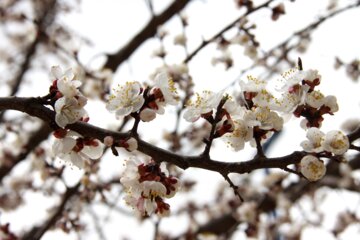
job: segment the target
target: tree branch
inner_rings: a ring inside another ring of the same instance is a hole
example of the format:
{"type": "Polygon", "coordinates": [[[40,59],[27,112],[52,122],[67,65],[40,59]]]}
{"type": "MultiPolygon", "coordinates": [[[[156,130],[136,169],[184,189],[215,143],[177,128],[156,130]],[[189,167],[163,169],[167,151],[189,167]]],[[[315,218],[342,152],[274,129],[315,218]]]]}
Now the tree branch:
{"type": "Polygon", "coordinates": [[[152,37],[156,34],[158,27],[166,22],[173,16],[178,12],[182,10],[191,0],[174,0],[172,4],[164,11],[160,15],[154,16],[140,32],[136,35],[121,49],[117,52],[113,54],[107,54],[108,58],[103,68],[108,68],[115,71],[121,63],[128,59],[136,49],[148,39],[152,37]]]}
{"type": "Polygon", "coordinates": [[[266,63],[267,59],[272,56],[274,52],[278,50],[282,50],[281,56],[276,56],[275,55],[276,59],[272,65],[273,66],[267,66],[268,69],[272,69],[274,65],[277,66],[292,49],[296,48],[296,44],[288,45],[295,37],[299,37],[308,34],[308,35],[322,24],[331,18],[337,16],[337,15],[346,11],[360,6],[359,0],[358,2],[339,9],[335,11],[321,17],[317,20],[311,23],[305,27],[295,32],[290,36],[280,43],[270,49],[265,53],[263,57],[259,58],[258,60],[248,67],[242,70],[237,78],[226,87],[226,88],[236,83],[238,79],[242,76],[247,72],[262,64],[258,63],[266,63]]]}
{"type": "MultiPolygon", "coordinates": [[[[196,156],[182,156],[157,147],[138,138],[138,150],[152,157],[159,162],[165,161],[174,164],[183,169],[190,167],[200,168],[220,173],[222,175],[230,173],[248,173],[256,169],[271,168],[278,168],[283,169],[289,165],[299,163],[300,161],[307,153],[297,151],[285,156],[276,158],[268,158],[263,161],[259,161],[255,159],[239,162],[223,162],[211,159],[210,157],[204,155],[196,156]]],[[[7,98],[0,98],[0,110],[10,109],[24,112],[32,116],[35,116],[55,127],[54,121],[55,113],[51,110],[43,106],[37,98],[5,97],[7,98]]],[[[93,137],[99,139],[101,142],[107,136],[111,136],[115,139],[124,139],[129,137],[131,133],[121,133],[100,128],[84,122],[78,122],[74,124],[68,125],[67,128],[77,132],[85,137],[93,137]]]]}
{"type": "Polygon", "coordinates": [[[66,205],[70,198],[75,195],[78,191],[81,185],[80,182],[78,184],[72,187],[67,189],[63,196],[62,200],[60,204],[56,210],[48,219],[45,223],[40,226],[36,226],[34,227],[29,231],[23,235],[22,239],[25,240],[36,240],[41,239],[41,238],[46,231],[52,227],[61,216],[66,205]]]}
{"type": "Polygon", "coordinates": [[[268,7],[270,3],[274,1],[275,0],[268,0],[268,1],[254,8],[249,9],[247,12],[229,24],[224,28],[214,35],[214,36],[207,40],[205,40],[191,53],[188,56],[188,57],[182,62],[187,63],[192,60],[193,57],[205,47],[209,44],[214,41],[220,37],[226,32],[232,28],[241,20],[247,16],[263,8],[268,7]]]}
{"type": "Polygon", "coordinates": [[[23,147],[23,149],[19,155],[11,157],[7,163],[0,166],[0,183],[2,183],[2,179],[19,163],[25,159],[43,140],[47,139],[49,135],[51,132],[51,128],[46,124],[42,124],[42,125],[39,129],[35,131],[29,139],[27,144],[23,147]]]}
{"type": "MultiPolygon", "coordinates": [[[[38,34],[34,41],[33,41],[27,49],[24,55],[25,55],[24,60],[20,66],[19,70],[15,76],[12,82],[12,88],[11,86],[10,96],[14,96],[17,92],[23,79],[23,77],[28,69],[30,65],[30,62],[32,58],[35,54],[37,46],[41,42],[42,38],[42,33],[45,29],[51,23],[47,20],[54,14],[54,9],[56,4],[56,0],[51,0],[48,4],[44,3],[44,8],[38,16],[37,27],[38,34]]],[[[0,122],[4,121],[3,120],[3,117],[5,112],[4,111],[0,113],[0,122]]]]}

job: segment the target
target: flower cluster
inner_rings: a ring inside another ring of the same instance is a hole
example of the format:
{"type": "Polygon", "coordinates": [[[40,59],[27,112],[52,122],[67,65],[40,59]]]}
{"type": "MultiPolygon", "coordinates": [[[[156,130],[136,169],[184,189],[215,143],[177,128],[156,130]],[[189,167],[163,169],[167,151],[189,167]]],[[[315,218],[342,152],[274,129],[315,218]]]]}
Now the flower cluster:
{"type": "Polygon", "coordinates": [[[176,105],[178,100],[177,91],[171,78],[170,79],[166,73],[159,73],[155,79],[155,86],[151,89],[144,90],[141,86],[139,82],[128,82],[123,86],[119,86],[118,89],[114,89],[114,93],[109,98],[106,108],[110,111],[115,112],[117,117],[124,116],[131,114],[137,113],[142,121],[147,122],[153,120],[156,116],[156,114],[162,114],[165,112],[164,108],[167,104],[172,105],[176,105]]]}
{"type": "Polygon", "coordinates": [[[196,93],[196,100],[188,102],[184,116],[185,120],[192,122],[196,121],[201,117],[212,123],[216,120],[216,132],[214,137],[219,137],[224,136],[228,144],[236,151],[243,149],[246,142],[255,140],[253,138],[264,139],[273,132],[281,130],[284,122],[282,117],[274,110],[280,108],[275,105],[275,98],[266,89],[266,82],[257,79],[253,77],[249,76],[247,82],[241,81],[240,85],[242,89],[243,104],[235,102],[232,97],[225,95],[221,92],[215,93],[208,91],[204,91],[201,95],[196,93]],[[219,118],[215,120],[214,113],[216,112],[219,118]],[[218,109],[222,100],[226,102],[218,109]]]}
{"type": "MultiPolygon", "coordinates": [[[[176,64],[172,65],[165,65],[160,67],[156,69],[154,74],[151,74],[150,78],[154,80],[157,76],[159,72],[164,73],[166,73],[172,80],[180,85],[186,80],[188,85],[189,80],[190,82],[189,75],[189,70],[187,65],[185,64],[176,64]]],[[[179,87],[182,89],[185,87],[179,87]]]]}
{"type": "Polygon", "coordinates": [[[123,175],[120,180],[126,190],[127,194],[125,198],[126,203],[134,208],[139,213],[143,216],[149,215],[153,213],[160,215],[167,215],[170,209],[170,205],[164,202],[164,198],[172,198],[178,190],[179,184],[178,179],[170,175],[160,167],[160,165],[151,160],[147,164],[133,159],[131,159],[126,162],[126,168],[123,175]]]}
{"type": "Polygon", "coordinates": [[[332,114],[338,111],[338,104],[335,96],[330,95],[326,96],[318,90],[314,88],[319,85],[321,81],[321,76],[319,75],[317,70],[311,70],[305,71],[293,69],[282,75],[286,81],[286,83],[281,90],[285,90],[284,94],[285,98],[282,104],[286,105],[289,109],[293,110],[293,114],[297,117],[301,116],[305,118],[301,124],[305,127],[320,127],[323,120],[323,114],[332,114]]]}
{"type": "Polygon", "coordinates": [[[347,136],[340,131],[334,130],[330,131],[325,135],[320,129],[313,127],[308,130],[306,136],[309,139],[302,142],[301,145],[306,152],[310,152],[317,153],[325,151],[337,155],[341,155],[345,153],[349,148],[349,140],[347,136]]]}
{"type": "Polygon", "coordinates": [[[314,154],[314,155],[308,155],[303,158],[300,163],[300,170],[303,175],[310,181],[315,181],[321,179],[324,175],[326,171],[326,167],[323,162],[315,155],[324,152],[330,156],[333,154],[336,155],[341,155],[348,151],[350,145],[348,137],[340,131],[334,130],[330,131],[326,134],[317,128],[313,127],[308,130],[306,136],[308,140],[302,141],[301,145],[305,151],[314,154]]]}
{"type": "MultiPolygon", "coordinates": [[[[216,121],[216,131],[213,138],[224,136],[227,143],[236,151],[243,149],[246,142],[250,142],[253,146],[262,140],[268,138],[273,132],[282,130],[284,122],[283,117],[292,114],[298,117],[304,117],[301,124],[307,128],[320,127],[324,114],[332,114],[339,110],[335,96],[326,96],[314,88],[320,84],[321,77],[316,70],[306,70],[292,69],[282,75],[283,86],[271,92],[269,89],[267,81],[260,80],[252,76],[248,76],[246,81],[242,80],[239,82],[241,88],[240,103],[235,102],[232,98],[222,92],[216,93],[209,91],[204,91],[200,94],[196,94],[194,100],[188,102],[184,114],[185,121],[194,122],[201,118],[205,119],[212,124],[216,121]],[[215,119],[215,112],[219,118],[215,119]],[[222,100],[226,102],[221,105],[222,100]]],[[[335,131],[329,132],[323,140],[323,135],[312,128],[309,132],[309,140],[301,144],[307,152],[318,152],[327,151],[338,155],[346,152],[349,146],[348,140],[341,132],[335,131]]]]}
{"type": "Polygon", "coordinates": [[[83,137],[79,134],[75,132],[64,129],[59,129],[54,132],[55,139],[56,138],[52,148],[54,155],[66,161],[67,161],[80,168],[82,168],[85,166],[85,162],[91,159],[97,159],[101,157],[103,153],[103,147],[100,141],[96,139],[87,137],[83,137]]]}
{"type": "Polygon", "coordinates": [[[55,120],[58,126],[64,128],[66,125],[74,123],[80,120],[86,121],[89,119],[86,117],[87,113],[84,108],[88,100],[82,95],[78,89],[81,85],[81,82],[73,78],[76,77],[70,68],[64,72],[62,70],[59,66],[55,66],[50,70],[55,80],[50,88],[50,92],[54,97],[55,102],[54,107],[56,113],[55,120]]]}
{"type": "Polygon", "coordinates": [[[232,67],[234,62],[230,47],[232,46],[239,45],[243,48],[243,54],[253,60],[256,60],[258,57],[258,51],[259,43],[256,38],[254,34],[251,33],[252,29],[255,28],[255,25],[249,23],[249,21],[245,18],[238,22],[238,26],[240,31],[236,33],[233,37],[229,38],[222,36],[217,38],[217,48],[219,51],[219,56],[213,57],[211,61],[213,65],[220,63],[224,64],[226,69],[232,67]]]}

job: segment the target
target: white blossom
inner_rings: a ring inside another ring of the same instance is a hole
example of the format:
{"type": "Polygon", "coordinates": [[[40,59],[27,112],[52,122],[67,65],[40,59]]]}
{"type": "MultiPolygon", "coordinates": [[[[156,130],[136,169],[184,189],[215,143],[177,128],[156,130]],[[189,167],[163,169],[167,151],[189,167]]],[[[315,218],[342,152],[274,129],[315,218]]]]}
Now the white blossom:
{"type": "Polygon", "coordinates": [[[132,192],[135,190],[133,189],[137,190],[139,182],[138,181],[140,177],[139,173],[138,172],[138,165],[140,165],[140,162],[135,159],[130,159],[126,161],[126,167],[120,179],[120,181],[124,187],[128,189],[131,193],[132,192]]]}
{"type": "Polygon", "coordinates": [[[282,80],[283,81],[285,81],[284,85],[282,86],[281,90],[286,91],[290,88],[301,83],[301,82],[304,78],[306,76],[306,72],[305,71],[301,71],[295,68],[293,68],[281,74],[282,80]]]}
{"type": "Polygon", "coordinates": [[[106,136],[103,141],[105,145],[105,146],[110,147],[114,144],[114,138],[111,136],[106,136]]]}
{"type": "Polygon", "coordinates": [[[313,127],[308,129],[306,136],[309,139],[302,142],[301,145],[306,152],[313,152],[318,153],[323,151],[323,143],[325,134],[317,128],[315,127],[313,127]]]}
{"type": "Polygon", "coordinates": [[[201,116],[202,114],[206,114],[211,112],[214,109],[216,109],[222,98],[222,93],[214,93],[210,91],[204,91],[203,90],[202,95],[198,94],[196,94],[196,100],[193,102],[189,101],[185,110],[184,117],[184,119],[190,122],[194,122],[198,120],[201,116]]]}
{"type": "Polygon", "coordinates": [[[182,79],[183,76],[187,76],[189,72],[188,66],[185,64],[175,64],[171,65],[168,65],[162,66],[156,69],[154,74],[151,74],[150,78],[153,79],[157,76],[159,72],[165,72],[170,76],[176,81],[180,79],[182,79]]]}
{"type": "Polygon", "coordinates": [[[185,46],[187,41],[187,39],[185,35],[183,34],[178,34],[180,35],[176,35],[174,39],[174,44],[177,45],[185,46]]]}
{"type": "Polygon", "coordinates": [[[136,204],[137,209],[142,215],[146,215],[146,214],[150,215],[151,214],[155,211],[156,207],[156,202],[148,198],[140,197],[139,197],[136,204]]]}
{"type": "Polygon", "coordinates": [[[151,121],[156,118],[156,112],[152,109],[148,108],[144,108],[140,113],[140,119],[145,122],[147,122],[151,121]]]}
{"type": "MultiPolygon", "coordinates": [[[[305,118],[301,120],[300,123],[300,127],[305,130],[309,129],[308,128],[308,123],[309,123],[307,119],[305,118]]],[[[321,127],[321,122],[320,125],[321,127]]]]}
{"type": "Polygon", "coordinates": [[[241,91],[245,92],[259,92],[264,89],[266,89],[267,82],[262,80],[260,80],[250,75],[248,75],[247,78],[247,82],[246,82],[242,80],[239,81],[240,87],[241,87],[241,91]]]}
{"type": "Polygon", "coordinates": [[[269,92],[264,88],[265,89],[261,89],[252,100],[255,105],[261,107],[267,107],[271,109],[275,106],[277,99],[269,92]]]}
{"type": "Polygon", "coordinates": [[[180,187],[180,182],[177,178],[177,182],[172,184],[171,187],[172,185],[172,190],[171,188],[169,193],[166,193],[165,197],[167,198],[171,198],[179,191],[180,187]]]}
{"type": "Polygon", "coordinates": [[[318,79],[320,82],[321,77],[318,73],[318,72],[319,71],[310,69],[308,70],[301,70],[294,68],[296,69],[291,69],[287,71],[282,74],[283,81],[285,81],[285,82],[281,89],[283,91],[287,91],[293,87],[295,85],[301,84],[303,80],[305,80],[311,83],[315,80],[318,79]]]}
{"type": "Polygon", "coordinates": [[[239,119],[234,121],[234,130],[230,133],[226,134],[224,138],[228,145],[232,147],[235,151],[238,151],[243,149],[246,142],[252,139],[253,135],[253,129],[248,126],[244,120],[239,119]]]}
{"type": "Polygon", "coordinates": [[[215,66],[219,63],[221,63],[225,64],[226,68],[228,68],[232,66],[233,64],[233,58],[231,52],[226,49],[222,51],[220,56],[212,58],[211,63],[214,67],[215,66]]]}
{"type": "Polygon", "coordinates": [[[269,107],[274,110],[277,110],[284,113],[291,113],[300,105],[304,104],[305,103],[305,99],[308,89],[309,91],[309,86],[305,85],[299,85],[299,89],[292,89],[291,91],[287,91],[281,94],[281,98],[276,99],[275,98],[274,105],[269,107]]]}
{"type": "Polygon", "coordinates": [[[84,163],[90,159],[97,159],[101,157],[103,153],[103,148],[101,142],[97,140],[92,140],[92,144],[89,145],[82,143],[78,145],[79,141],[78,140],[82,138],[77,132],[69,131],[65,137],[60,139],[55,139],[52,149],[54,155],[66,161],[70,162],[74,165],[80,168],[84,168],[84,163]]]}
{"type": "Polygon", "coordinates": [[[264,130],[269,130],[273,129],[277,131],[281,130],[283,126],[284,121],[282,117],[279,116],[276,112],[272,111],[268,108],[261,107],[257,107],[257,108],[247,111],[244,116],[244,120],[248,125],[253,127],[256,126],[264,130]]]}
{"type": "Polygon", "coordinates": [[[126,142],[128,146],[126,149],[131,152],[137,150],[138,146],[137,140],[136,139],[131,137],[131,138],[126,141],[126,142]]]}
{"type": "Polygon", "coordinates": [[[56,101],[54,106],[56,114],[55,116],[55,120],[58,126],[64,128],[66,125],[74,123],[79,120],[87,114],[86,110],[83,108],[86,104],[87,100],[86,98],[80,95],[80,96],[68,98],[69,97],[62,97],[57,100],[56,101]]]}
{"type": "Polygon", "coordinates": [[[166,194],[167,189],[166,188],[162,183],[154,181],[145,181],[141,183],[140,184],[142,191],[143,196],[151,199],[157,197],[157,196],[164,197],[166,194]]]}
{"type": "Polygon", "coordinates": [[[291,223],[285,223],[281,224],[278,231],[287,239],[298,239],[301,234],[301,232],[305,226],[304,225],[300,223],[293,222],[291,223]]]}
{"type": "Polygon", "coordinates": [[[339,109],[337,102],[337,98],[335,96],[331,95],[327,96],[326,96],[324,100],[324,105],[330,108],[330,112],[333,113],[337,112],[339,109]]]}
{"type": "Polygon", "coordinates": [[[142,215],[149,215],[155,212],[159,215],[167,215],[169,212],[169,205],[163,201],[163,198],[170,198],[177,192],[179,184],[178,179],[168,175],[167,171],[163,171],[159,165],[151,165],[155,163],[143,163],[135,159],[127,160],[125,170],[120,180],[124,187],[127,194],[124,199],[128,205],[132,206],[136,211],[142,215]]]}
{"type": "Polygon", "coordinates": [[[340,131],[334,130],[329,132],[328,132],[325,137],[323,145],[324,146],[324,150],[328,151],[336,155],[341,155],[345,153],[349,148],[349,140],[347,136],[340,131]]]}
{"type": "Polygon", "coordinates": [[[166,54],[166,52],[163,46],[162,46],[158,47],[159,48],[153,50],[152,56],[155,57],[161,57],[161,58],[165,56],[166,54]]]}
{"type": "Polygon", "coordinates": [[[244,114],[244,109],[240,104],[236,102],[230,97],[228,97],[228,98],[223,106],[223,110],[224,109],[229,113],[232,118],[242,118],[244,114]]]}
{"type": "Polygon", "coordinates": [[[141,94],[141,86],[139,82],[126,82],[125,86],[119,86],[119,90],[115,90],[114,94],[110,95],[109,100],[106,106],[106,108],[110,111],[115,111],[116,116],[124,116],[137,111],[142,107],[144,103],[144,99],[142,95],[141,94]]]}
{"type": "Polygon", "coordinates": [[[71,98],[79,94],[78,86],[79,87],[81,86],[81,82],[77,80],[74,79],[75,76],[71,68],[67,70],[64,73],[63,70],[58,66],[53,66],[51,70],[52,75],[54,76],[57,81],[57,87],[59,91],[60,91],[62,95],[68,98],[71,98]]]}
{"type": "Polygon", "coordinates": [[[314,108],[320,108],[325,102],[325,98],[323,94],[319,91],[315,91],[317,90],[311,92],[307,94],[306,95],[305,102],[309,105],[314,108]]]}
{"type": "Polygon", "coordinates": [[[155,77],[155,88],[159,88],[162,94],[162,96],[164,99],[165,104],[176,105],[177,105],[179,96],[178,98],[176,87],[175,89],[174,83],[172,79],[168,77],[167,73],[163,72],[162,72],[155,77]]]}
{"type": "Polygon", "coordinates": [[[325,175],[326,171],[326,167],[323,161],[312,155],[308,155],[304,157],[303,157],[300,163],[300,170],[301,172],[304,176],[306,178],[310,181],[316,181],[320,179],[325,175]]]}
{"type": "Polygon", "coordinates": [[[304,80],[311,82],[312,82],[317,79],[318,79],[320,83],[321,78],[321,75],[319,75],[318,70],[308,69],[310,70],[302,71],[305,73],[304,80]]]}
{"type": "Polygon", "coordinates": [[[245,55],[254,60],[256,59],[258,54],[257,49],[254,45],[246,45],[244,51],[244,55],[245,55]]]}
{"type": "Polygon", "coordinates": [[[232,38],[231,37],[230,42],[233,44],[245,45],[246,44],[250,41],[250,38],[248,34],[237,34],[232,38]]]}
{"type": "Polygon", "coordinates": [[[242,222],[251,223],[253,224],[256,223],[257,215],[257,205],[255,202],[251,201],[252,202],[245,202],[240,205],[237,209],[236,211],[236,215],[235,215],[238,221],[242,222]]]}

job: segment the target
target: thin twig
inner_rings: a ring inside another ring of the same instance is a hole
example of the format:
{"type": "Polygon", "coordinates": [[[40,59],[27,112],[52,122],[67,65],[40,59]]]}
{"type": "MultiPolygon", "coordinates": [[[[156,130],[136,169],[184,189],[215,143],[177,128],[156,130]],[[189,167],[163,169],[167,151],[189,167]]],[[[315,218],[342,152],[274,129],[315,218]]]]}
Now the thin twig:
{"type": "Polygon", "coordinates": [[[323,23],[327,20],[337,15],[346,11],[360,6],[359,0],[357,3],[348,5],[348,6],[339,9],[322,17],[303,28],[297,31],[280,43],[268,50],[264,55],[264,56],[259,59],[251,65],[240,72],[239,76],[225,87],[225,89],[235,84],[241,76],[242,76],[246,73],[255,68],[261,63],[266,63],[267,59],[271,56],[273,56],[273,53],[277,50],[282,50],[282,54],[280,56],[276,56],[276,61],[272,65],[267,68],[271,69],[274,66],[278,66],[281,61],[291,50],[295,49],[296,44],[289,45],[290,42],[297,36],[309,35],[311,31],[312,31],[319,27],[323,23]]]}
{"type": "Polygon", "coordinates": [[[249,9],[247,12],[226,26],[217,33],[214,36],[207,40],[203,40],[203,41],[194,51],[189,54],[187,58],[182,62],[187,63],[192,60],[192,58],[196,55],[205,47],[220,37],[226,32],[231,29],[239,22],[247,16],[263,8],[264,8],[268,7],[270,3],[274,1],[275,0],[270,0],[254,8],[249,9]]]}
{"type": "Polygon", "coordinates": [[[10,161],[6,164],[1,165],[0,168],[0,183],[2,183],[2,179],[19,163],[26,159],[29,154],[43,141],[48,138],[48,137],[51,132],[51,128],[45,123],[43,123],[40,127],[40,128],[33,132],[29,138],[27,143],[23,146],[23,150],[16,156],[12,156],[10,161]]]}
{"type": "Polygon", "coordinates": [[[79,181],[79,183],[73,187],[68,188],[64,194],[63,195],[62,200],[60,204],[52,215],[40,226],[36,226],[32,228],[32,229],[25,233],[21,239],[26,240],[40,240],[43,235],[47,231],[52,227],[61,216],[69,199],[77,193],[81,185],[79,181]]]}
{"type": "Polygon", "coordinates": [[[222,174],[222,175],[229,184],[230,186],[233,190],[235,195],[239,198],[241,202],[244,202],[244,200],[240,194],[238,190],[238,188],[232,181],[228,176],[228,174],[222,174]]]}
{"type": "MultiPolygon", "coordinates": [[[[226,96],[222,98],[222,99],[219,103],[216,110],[215,117],[216,118],[212,119],[211,120],[211,129],[209,137],[205,142],[206,145],[202,155],[206,157],[209,157],[210,149],[213,141],[215,137],[216,132],[216,128],[217,124],[221,121],[223,111],[222,107],[223,107],[227,100],[227,96],[226,96]]],[[[210,117],[212,118],[212,116],[210,117]]]]}

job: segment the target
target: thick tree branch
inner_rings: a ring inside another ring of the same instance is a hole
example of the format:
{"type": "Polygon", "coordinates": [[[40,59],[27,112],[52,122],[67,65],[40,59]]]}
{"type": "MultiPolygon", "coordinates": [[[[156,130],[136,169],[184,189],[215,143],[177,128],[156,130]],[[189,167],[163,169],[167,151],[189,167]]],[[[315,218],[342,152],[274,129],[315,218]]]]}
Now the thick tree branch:
{"type": "Polygon", "coordinates": [[[103,68],[108,68],[115,71],[121,63],[128,59],[136,49],[148,39],[154,36],[157,32],[157,28],[169,20],[173,16],[184,8],[191,0],[174,0],[172,4],[165,10],[159,15],[153,16],[152,18],[142,30],[136,35],[121,49],[117,52],[113,54],[109,54],[106,62],[103,68]]]}
{"type": "MultiPolygon", "coordinates": [[[[225,162],[214,160],[209,157],[204,155],[196,156],[182,156],[157,147],[138,138],[138,150],[154,158],[155,161],[160,162],[164,161],[167,162],[172,163],[183,169],[190,167],[200,168],[220,173],[222,175],[230,173],[248,173],[256,169],[271,168],[278,168],[283,169],[289,165],[299,163],[302,157],[306,155],[306,153],[297,151],[291,154],[282,157],[274,158],[268,158],[263,161],[259,161],[255,159],[247,161],[225,162]]],[[[0,111],[7,109],[10,109],[24,112],[32,116],[35,116],[43,120],[52,126],[56,127],[54,120],[55,113],[41,104],[38,98],[30,98],[9,97],[5,98],[0,98],[0,111]]],[[[84,136],[93,137],[99,139],[101,142],[107,136],[111,136],[115,139],[124,139],[129,137],[131,133],[120,133],[104,129],[82,122],[77,122],[66,127],[77,132],[84,136]]]]}

